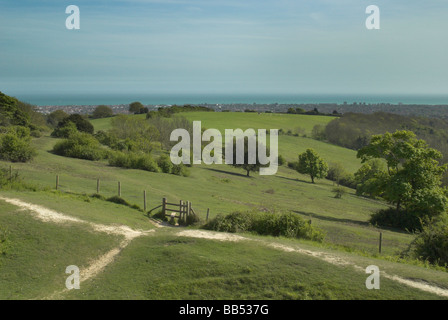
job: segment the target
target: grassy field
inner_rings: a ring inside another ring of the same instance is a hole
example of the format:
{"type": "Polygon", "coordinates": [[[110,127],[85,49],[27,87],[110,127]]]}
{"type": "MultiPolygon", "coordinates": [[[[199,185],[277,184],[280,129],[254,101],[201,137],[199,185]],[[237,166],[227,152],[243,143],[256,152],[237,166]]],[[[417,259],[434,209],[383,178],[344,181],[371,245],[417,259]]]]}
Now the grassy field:
{"type": "MultiPolygon", "coordinates": [[[[82,289],[67,293],[61,298],[78,299],[273,299],[432,299],[438,296],[405,286],[389,279],[382,280],[382,291],[366,290],[364,285],[366,274],[349,266],[337,266],[314,257],[294,252],[285,252],[259,243],[266,241],[309,250],[325,250],[363,267],[374,264],[409,279],[418,279],[448,289],[448,278],[445,272],[394,262],[413,239],[415,235],[394,230],[381,230],[368,224],[369,215],[376,210],[387,207],[385,203],[355,196],[352,189],[341,199],[336,199],[332,192],[333,184],[325,179],[311,185],[309,178],[283,166],[275,176],[260,176],[254,173],[249,179],[242,170],[223,165],[205,166],[193,166],[189,177],[110,167],[106,163],[60,157],[49,152],[58,140],[46,136],[32,141],[39,153],[31,163],[12,165],[26,181],[38,186],[37,191],[1,190],[0,196],[17,199],[46,207],[89,222],[110,225],[123,225],[142,230],[155,230],[142,211],[87,196],[96,193],[97,179],[101,182],[100,194],[109,197],[116,195],[118,180],[122,187],[122,198],[143,208],[143,190],[147,191],[149,209],[161,204],[163,196],[171,202],[188,199],[203,220],[208,207],[212,217],[238,210],[293,211],[324,230],[327,234],[324,243],[320,244],[305,241],[246,236],[254,240],[235,243],[177,236],[178,228],[167,228],[133,240],[106,269],[93,279],[83,284],[82,289]],[[383,231],[383,254],[377,255],[379,231],[383,231]],[[58,191],[54,191],[56,175],[59,175],[60,187],[58,191]]],[[[0,298],[42,298],[61,289],[65,280],[65,266],[74,264],[82,266],[114,247],[121,241],[120,237],[93,233],[87,228],[78,225],[61,227],[35,220],[30,214],[0,200],[0,225],[9,230],[12,246],[9,254],[0,257],[0,288],[0,298]],[[36,264],[37,274],[32,273],[36,264]]],[[[311,147],[328,159],[341,162],[353,172],[360,165],[353,151],[303,137],[280,136],[280,147],[286,158],[292,158],[307,147],[311,147]]],[[[202,120],[204,127],[223,129],[240,115],[244,121],[232,124],[256,128],[269,123],[269,114],[191,113],[186,115],[189,119],[202,120]],[[260,121],[249,122],[260,115],[260,121]]],[[[329,121],[329,117],[278,115],[273,122],[284,128],[299,126],[311,130],[314,123],[329,121]]],[[[93,121],[96,129],[108,129],[110,118],[93,121]]],[[[10,166],[5,162],[0,162],[0,166],[10,166]]]]}

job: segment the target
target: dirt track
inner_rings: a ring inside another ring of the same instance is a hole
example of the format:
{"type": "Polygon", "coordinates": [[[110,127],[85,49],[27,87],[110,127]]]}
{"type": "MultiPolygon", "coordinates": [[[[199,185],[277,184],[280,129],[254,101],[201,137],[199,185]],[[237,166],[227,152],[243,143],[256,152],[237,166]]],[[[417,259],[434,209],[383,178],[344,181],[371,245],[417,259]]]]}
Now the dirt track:
{"type": "MultiPolygon", "coordinates": [[[[52,223],[65,224],[70,223],[85,224],[89,226],[96,232],[103,232],[123,236],[124,240],[116,247],[92,262],[86,269],[80,270],[80,275],[81,281],[85,281],[94,277],[104,270],[106,266],[113,262],[116,256],[134,239],[141,236],[148,235],[156,230],[143,231],[141,230],[135,230],[123,225],[110,226],[106,225],[92,223],[57,212],[38,205],[30,204],[18,199],[0,197],[1,200],[14,205],[24,210],[30,211],[34,217],[42,221],[52,223]]],[[[256,240],[233,234],[190,229],[188,230],[182,230],[176,233],[177,236],[199,238],[220,241],[257,241],[269,247],[287,252],[295,252],[312,256],[325,262],[340,266],[351,266],[356,270],[360,272],[365,272],[365,268],[357,265],[345,260],[339,256],[320,251],[316,251],[294,248],[283,245],[262,240],[256,240]]],[[[407,279],[381,272],[381,276],[408,286],[448,298],[448,290],[423,283],[407,279]]],[[[53,299],[59,297],[67,290],[58,291],[45,299],[53,299]]],[[[162,225],[152,221],[152,223],[158,227],[165,227],[162,225]]]]}

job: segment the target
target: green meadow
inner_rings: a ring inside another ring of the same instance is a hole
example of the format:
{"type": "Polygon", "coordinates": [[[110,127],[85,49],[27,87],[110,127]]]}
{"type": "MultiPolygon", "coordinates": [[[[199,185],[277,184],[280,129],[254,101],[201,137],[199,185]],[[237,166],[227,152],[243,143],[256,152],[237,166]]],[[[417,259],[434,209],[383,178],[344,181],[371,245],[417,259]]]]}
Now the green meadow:
{"type": "MultiPolygon", "coordinates": [[[[365,286],[366,273],[351,266],[377,265],[391,274],[428,283],[443,288],[448,288],[448,278],[446,272],[415,262],[400,259],[400,253],[408,247],[415,235],[395,230],[381,230],[368,223],[370,214],[388,205],[383,202],[356,196],[354,190],[350,190],[340,199],[334,198],[332,182],[325,179],[311,185],[310,178],[282,165],[275,176],[261,176],[254,172],[247,178],[244,171],[227,165],[200,165],[191,167],[189,177],[111,167],[104,161],[95,162],[58,156],[50,152],[58,139],[45,136],[32,141],[39,153],[30,163],[13,163],[12,168],[35,189],[0,190],[0,197],[15,198],[93,223],[109,225],[124,225],[136,230],[152,230],[151,234],[133,239],[108,266],[94,278],[82,283],[81,290],[68,291],[57,298],[66,299],[437,299],[441,297],[386,278],[382,279],[381,290],[367,290],[365,286]],[[164,196],[170,203],[188,199],[203,222],[209,208],[210,218],[240,210],[294,212],[325,231],[326,235],[323,243],[244,234],[249,240],[230,242],[186,237],[176,235],[182,228],[155,228],[143,211],[91,197],[97,190],[97,178],[100,182],[100,194],[107,198],[117,195],[120,181],[122,198],[143,209],[143,190],[147,192],[148,210],[160,205],[164,196]],[[283,245],[303,250],[323,251],[349,261],[350,265],[336,265],[310,255],[279,250],[265,243],[283,245]],[[383,233],[382,254],[378,253],[379,232],[383,233]],[[56,176],[59,176],[59,189],[55,190],[56,176]]],[[[8,253],[0,258],[0,299],[41,299],[65,288],[65,266],[72,265],[85,266],[117,245],[122,240],[119,236],[94,232],[84,225],[59,226],[36,219],[33,214],[0,200],[0,226],[8,230],[11,246],[8,253]]],[[[314,125],[328,123],[332,117],[319,116],[243,113],[222,113],[192,112],[181,115],[190,120],[201,120],[203,127],[220,129],[255,128],[292,130],[301,126],[309,136],[314,125]]],[[[313,148],[328,162],[341,162],[348,172],[355,172],[361,164],[354,151],[300,136],[279,135],[279,153],[292,162],[307,148],[313,148]]],[[[110,118],[91,121],[97,131],[110,129],[110,118]]],[[[0,162],[0,166],[9,167],[10,163],[0,162]]]]}

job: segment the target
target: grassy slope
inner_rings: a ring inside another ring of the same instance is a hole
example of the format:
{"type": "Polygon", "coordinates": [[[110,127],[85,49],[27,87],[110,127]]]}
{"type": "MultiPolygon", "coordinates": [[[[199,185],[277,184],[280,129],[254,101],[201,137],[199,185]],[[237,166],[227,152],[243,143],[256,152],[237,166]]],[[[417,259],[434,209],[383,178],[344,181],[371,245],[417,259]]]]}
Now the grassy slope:
{"type": "MultiPolygon", "coordinates": [[[[432,296],[384,280],[384,288],[388,288],[387,294],[381,290],[381,294],[366,290],[364,286],[365,274],[327,264],[315,259],[295,253],[287,254],[245,242],[237,245],[187,239],[180,241],[167,230],[165,235],[138,239],[122,252],[117,262],[111,266],[97,279],[85,284],[86,291],[69,293],[70,298],[198,298],[361,298],[431,298],[432,296]]],[[[193,167],[189,178],[109,167],[105,164],[59,157],[48,152],[57,140],[46,137],[33,141],[39,150],[39,156],[30,164],[13,164],[26,179],[49,188],[54,188],[55,175],[60,174],[61,190],[91,194],[96,191],[96,177],[101,178],[101,193],[106,196],[116,195],[117,181],[122,181],[122,196],[132,203],[142,206],[142,190],[148,190],[149,208],[160,204],[161,197],[168,197],[169,201],[190,200],[203,218],[208,207],[213,215],[244,209],[260,209],[293,210],[327,230],[327,242],[374,254],[377,249],[378,230],[367,224],[369,213],[385,205],[381,203],[356,197],[352,192],[342,199],[335,199],[331,192],[332,182],[322,181],[315,185],[309,184],[309,178],[282,167],[277,176],[263,176],[244,177],[241,171],[227,166],[205,166],[193,167]]],[[[29,270],[21,282],[14,273],[21,264],[31,271],[34,265],[44,264],[43,270],[55,260],[57,268],[49,268],[52,277],[61,280],[60,269],[72,263],[68,254],[53,255],[62,247],[77,251],[79,263],[105,252],[114,241],[103,235],[94,235],[84,230],[69,229],[76,232],[62,232],[59,227],[46,225],[23,216],[11,215],[15,208],[0,202],[0,223],[15,231],[16,254],[1,260],[4,273],[2,288],[8,288],[3,297],[34,297],[39,290],[50,293],[58,286],[42,282],[34,291],[23,284],[31,276],[29,270]],[[43,254],[43,262],[38,262],[42,242],[45,238],[44,246],[55,249],[43,254]],[[28,242],[26,236],[34,226],[38,226],[28,242]],[[29,258],[15,259],[19,257],[28,257],[27,252],[34,252],[29,258]],[[21,225],[20,220],[29,223],[28,227],[21,225]],[[85,243],[80,241],[95,238],[85,243]]],[[[126,224],[134,228],[151,229],[141,212],[99,200],[85,200],[88,198],[54,192],[2,191],[2,195],[19,198],[94,222],[126,224]]],[[[373,264],[386,265],[392,270],[413,278],[420,278],[448,287],[446,273],[400,264],[387,263],[383,260],[375,260],[373,264]]],[[[392,254],[405,248],[412,239],[413,235],[385,230],[384,234],[383,254],[392,254]]],[[[372,259],[345,253],[361,265],[372,265],[372,259]]],[[[340,160],[345,149],[338,148],[331,158],[340,160]]],[[[295,245],[306,246],[303,242],[275,239],[295,245]]],[[[285,136],[295,143],[309,139],[285,136]]],[[[327,145],[316,141],[323,151],[327,145]]]]}

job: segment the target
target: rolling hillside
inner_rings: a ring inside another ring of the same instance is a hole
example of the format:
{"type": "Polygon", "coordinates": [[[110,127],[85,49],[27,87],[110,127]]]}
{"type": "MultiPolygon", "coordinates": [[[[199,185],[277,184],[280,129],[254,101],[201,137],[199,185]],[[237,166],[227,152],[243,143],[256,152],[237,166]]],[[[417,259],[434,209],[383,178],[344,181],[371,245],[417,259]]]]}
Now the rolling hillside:
{"type": "MultiPolygon", "coordinates": [[[[445,272],[410,264],[394,262],[413,239],[415,235],[391,230],[380,230],[368,224],[370,213],[386,206],[383,202],[357,197],[352,189],[341,199],[334,199],[332,182],[323,179],[312,185],[309,178],[283,166],[275,177],[255,174],[248,179],[241,170],[223,165],[193,166],[189,177],[110,167],[106,163],[60,157],[49,152],[58,139],[46,136],[32,141],[39,152],[33,162],[12,164],[23,179],[35,185],[35,190],[0,190],[0,226],[8,230],[11,247],[8,254],[0,257],[0,298],[41,299],[47,298],[76,299],[428,299],[447,298],[448,278],[445,272]],[[193,228],[156,228],[142,211],[91,197],[96,192],[97,178],[101,181],[100,194],[108,198],[117,194],[117,182],[121,182],[123,198],[132,204],[143,206],[143,190],[147,191],[149,209],[160,205],[163,196],[172,201],[189,200],[203,220],[209,207],[211,218],[237,210],[290,211],[297,213],[327,233],[324,243],[243,234],[241,238],[221,238],[210,232],[204,234],[193,228]],[[90,271],[98,260],[108,262],[81,285],[81,290],[65,291],[65,266],[76,265],[82,270],[90,271]],[[384,273],[380,290],[366,290],[365,285],[365,267],[376,264],[384,273]],[[98,231],[98,225],[130,228],[140,236],[128,240],[124,234],[98,231]],[[58,222],[42,219],[42,212],[49,212],[58,217],[74,217],[76,222],[58,222]],[[379,231],[384,235],[382,256],[377,255],[379,231]],[[424,281],[433,289],[426,291],[416,288],[424,281]],[[60,182],[59,191],[54,190],[56,174],[60,182]]],[[[236,114],[186,113],[190,120],[201,120],[206,128],[259,128],[270,123],[285,129],[301,126],[310,131],[315,123],[329,121],[329,117],[290,116],[267,118],[271,115],[244,114],[244,121],[236,122],[236,114]]],[[[303,137],[279,136],[280,154],[293,161],[302,150],[311,146],[328,161],[340,161],[353,173],[360,164],[353,151],[303,137]]],[[[107,129],[109,118],[93,121],[96,129],[107,129]]]]}

